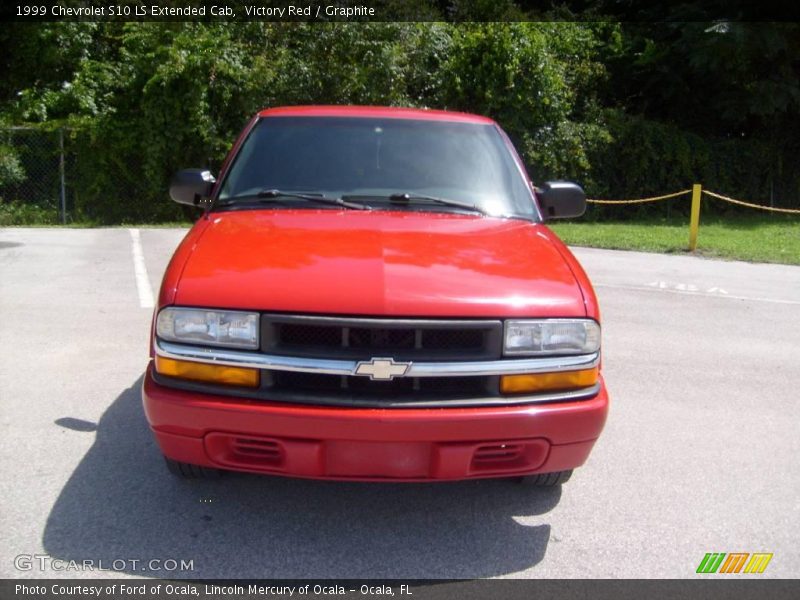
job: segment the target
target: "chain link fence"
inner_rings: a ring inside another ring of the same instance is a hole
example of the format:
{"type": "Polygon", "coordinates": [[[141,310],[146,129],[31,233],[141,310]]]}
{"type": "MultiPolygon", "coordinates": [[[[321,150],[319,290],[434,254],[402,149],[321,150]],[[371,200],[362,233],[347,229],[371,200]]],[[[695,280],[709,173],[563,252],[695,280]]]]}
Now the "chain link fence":
{"type": "MultiPolygon", "coordinates": [[[[0,127],[0,226],[37,224],[41,225],[81,223],[85,224],[154,223],[193,220],[197,213],[190,208],[179,206],[169,201],[168,188],[170,177],[177,167],[163,165],[161,172],[146,172],[146,166],[135,144],[124,145],[116,132],[97,135],[90,128],[0,127]]],[[[199,164],[191,160],[188,164],[199,164]]]]}
{"type": "Polygon", "coordinates": [[[68,129],[47,130],[27,127],[11,127],[0,129],[0,201],[16,205],[28,210],[38,212],[46,221],[66,223],[68,218],[69,197],[68,178],[75,161],[74,153],[70,153],[68,129]]]}
{"type": "MultiPolygon", "coordinates": [[[[45,224],[79,222],[110,223],[191,220],[195,214],[189,209],[182,209],[167,201],[167,186],[171,173],[169,169],[155,176],[145,176],[141,160],[120,157],[114,150],[114,141],[103,137],[95,138],[80,129],[16,126],[0,128],[0,225],[45,224]]],[[[800,200],[783,203],[788,206],[776,207],[773,196],[773,186],[770,178],[767,192],[759,203],[746,202],[704,190],[704,194],[736,205],[735,210],[740,211],[755,208],[764,211],[797,214],[800,200]]],[[[591,205],[650,205],[656,201],[665,200],[667,219],[675,197],[688,195],[690,189],[665,195],[627,200],[589,199],[591,205]]],[[[685,210],[676,204],[682,215],[685,210]]],[[[651,211],[640,216],[657,214],[651,211]]]]}

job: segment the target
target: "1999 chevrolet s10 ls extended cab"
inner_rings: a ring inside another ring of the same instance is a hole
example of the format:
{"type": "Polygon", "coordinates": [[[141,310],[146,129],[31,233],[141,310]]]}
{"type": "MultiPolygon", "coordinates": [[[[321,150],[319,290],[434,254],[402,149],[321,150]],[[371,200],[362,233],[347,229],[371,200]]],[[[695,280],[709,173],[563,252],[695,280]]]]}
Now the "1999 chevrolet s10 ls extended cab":
{"type": "Polygon", "coordinates": [[[424,481],[508,477],[538,485],[559,485],[586,460],[606,421],[608,398],[600,372],[599,306],[586,274],[565,245],[542,223],[549,218],[579,216],[585,209],[585,195],[578,185],[556,181],[534,188],[509,139],[494,121],[480,116],[432,110],[324,106],[265,109],[248,123],[223,165],[219,179],[200,169],[180,171],[169,189],[174,200],[207,209],[178,247],[165,273],[154,318],[150,361],[142,388],[146,416],[171,471],[188,477],[213,476],[223,470],[340,480],[424,481]]]}

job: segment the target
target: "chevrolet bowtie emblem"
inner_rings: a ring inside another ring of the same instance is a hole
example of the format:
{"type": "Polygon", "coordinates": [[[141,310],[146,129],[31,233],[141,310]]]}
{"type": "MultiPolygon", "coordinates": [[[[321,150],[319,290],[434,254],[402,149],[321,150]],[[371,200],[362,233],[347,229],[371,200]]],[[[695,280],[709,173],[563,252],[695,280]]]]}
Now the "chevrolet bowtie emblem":
{"type": "Polygon", "coordinates": [[[405,375],[412,363],[408,362],[396,362],[391,358],[373,358],[369,361],[362,361],[358,363],[354,372],[355,375],[369,375],[371,380],[391,380],[395,377],[400,377],[405,375]]]}

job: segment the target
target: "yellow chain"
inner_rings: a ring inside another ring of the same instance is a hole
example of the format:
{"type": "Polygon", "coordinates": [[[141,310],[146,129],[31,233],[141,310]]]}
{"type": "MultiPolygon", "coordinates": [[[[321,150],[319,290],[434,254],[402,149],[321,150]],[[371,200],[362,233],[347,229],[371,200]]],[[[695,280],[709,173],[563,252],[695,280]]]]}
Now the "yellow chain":
{"type": "Polygon", "coordinates": [[[753,208],[769,211],[794,214],[800,214],[800,210],[795,209],[777,208],[745,202],[721,195],[716,193],[703,190],[704,194],[720,199],[724,201],[743,206],[753,208]]]}
{"type": "Polygon", "coordinates": [[[649,197],[645,198],[628,200],[611,200],[591,199],[587,199],[587,203],[602,204],[633,204],[658,201],[680,196],[692,192],[689,189],[677,192],[660,196],[649,197]]]}
{"type": "MultiPolygon", "coordinates": [[[[622,200],[586,199],[587,203],[612,205],[625,204],[635,204],[659,201],[684,195],[692,191],[688,189],[673,193],[657,196],[638,199],[622,200]]],[[[721,200],[746,207],[775,212],[794,214],[800,214],[800,210],[796,209],[777,208],[741,201],[719,194],[702,189],[702,193],[721,200]]]]}

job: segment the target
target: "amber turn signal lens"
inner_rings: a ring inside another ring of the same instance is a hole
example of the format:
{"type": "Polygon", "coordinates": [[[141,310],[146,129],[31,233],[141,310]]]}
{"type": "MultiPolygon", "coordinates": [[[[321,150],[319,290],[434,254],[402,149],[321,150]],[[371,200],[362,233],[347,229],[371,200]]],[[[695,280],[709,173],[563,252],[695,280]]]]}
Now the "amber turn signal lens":
{"type": "Polygon", "coordinates": [[[260,381],[259,370],[248,368],[214,365],[173,359],[156,356],[155,361],[155,368],[158,373],[166,376],[197,381],[220,384],[247,387],[257,387],[260,381]]]}
{"type": "Polygon", "coordinates": [[[590,369],[573,371],[502,376],[500,383],[501,392],[507,394],[531,392],[562,391],[587,387],[595,384],[598,379],[598,367],[590,369]]]}

